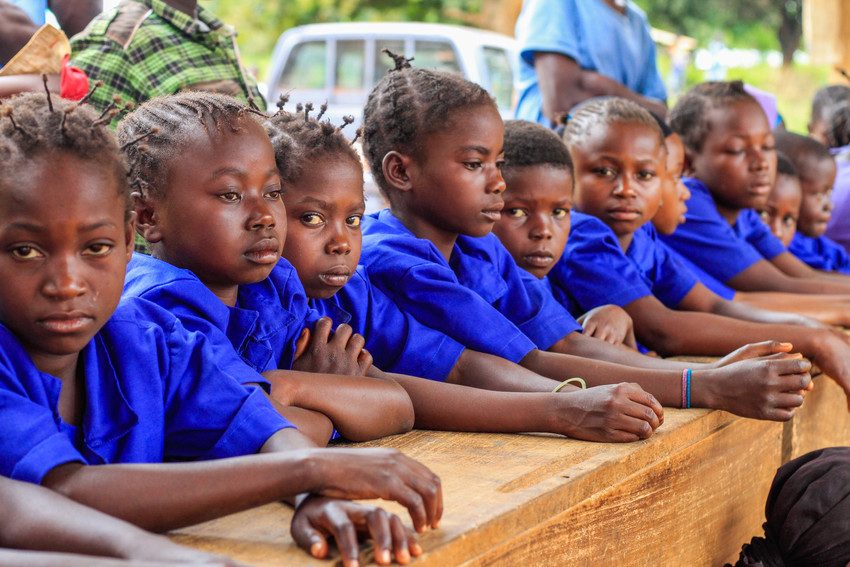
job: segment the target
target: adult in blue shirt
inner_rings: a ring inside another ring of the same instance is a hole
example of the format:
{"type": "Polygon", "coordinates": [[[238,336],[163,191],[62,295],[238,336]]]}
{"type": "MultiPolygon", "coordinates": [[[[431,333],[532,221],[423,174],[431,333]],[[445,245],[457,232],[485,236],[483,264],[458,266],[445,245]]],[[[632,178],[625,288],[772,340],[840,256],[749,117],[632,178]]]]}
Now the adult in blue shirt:
{"type": "Polygon", "coordinates": [[[102,0],[0,0],[0,68],[23,47],[40,26],[44,24],[46,10],[50,9],[56,17],[58,22],[68,37],[82,31],[89,22],[102,11],[102,0]]]}
{"type": "Polygon", "coordinates": [[[629,0],[527,0],[516,24],[516,37],[520,46],[520,56],[518,86],[519,96],[516,117],[551,126],[558,123],[574,106],[589,98],[608,95],[617,96],[635,101],[660,116],[666,116],[666,90],[656,65],[656,50],[645,14],[629,0]]]}

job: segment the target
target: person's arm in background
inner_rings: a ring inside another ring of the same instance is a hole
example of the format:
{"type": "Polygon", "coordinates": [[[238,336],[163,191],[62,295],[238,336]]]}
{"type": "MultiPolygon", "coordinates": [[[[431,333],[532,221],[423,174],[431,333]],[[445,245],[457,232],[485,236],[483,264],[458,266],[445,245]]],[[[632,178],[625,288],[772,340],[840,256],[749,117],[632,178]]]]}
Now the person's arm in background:
{"type": "Polygon", "coordinates": [[[582,69],[575,60],[562,54],[545,52],[536,52],[534,59],[534,65],[542,98],[542,112],[553,124],[577,104],[589,98],[608,95],[621,97],[635,102],[661,117],[666,117],[667,107],[662,101],[648,98],[636,93],[614,80],[595,72],[582,69]]]}
{"type": "Polygon", "coordinates": [[[738,291],[734,297],[734,302],[747,306],[777,312],[782,312],[798,314],[817,320],[824,324],[850,327],[850,295],[807,295],[778,292],[746,292],[738,291]]]}
{"type": "Polygon", "coordinates": [[[29,40],[38,28],[23,10],[5,0],[0,0],[0,63],[6,62],[14,56],[29,40]]]}
{"type": "Polygon", "coordinates": [[[62,29],[69,38],[74,35],[82,31],[103,9],[103,4],[102,0],[51,0],[47,3],[50,9],[54,14],[62,29]]]}
{"type": "Polygon", "coordinates": [[[767,291],[806,294],[850,294],[850,279],[847,284],[834,278],[812,277],[797,277],[789,275],[771,262],[766,260],[760,260],[724,283],[739,291],[767,291]]]}

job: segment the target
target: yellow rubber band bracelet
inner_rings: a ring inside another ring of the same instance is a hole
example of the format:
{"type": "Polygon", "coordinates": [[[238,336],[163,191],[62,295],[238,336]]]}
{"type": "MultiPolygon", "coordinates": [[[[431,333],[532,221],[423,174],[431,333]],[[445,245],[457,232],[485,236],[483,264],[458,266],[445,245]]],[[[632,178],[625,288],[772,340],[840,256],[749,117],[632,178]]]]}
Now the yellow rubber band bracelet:
{"type": "Polygon", "coordinates": [[[562,390],[566,385],[570,385],[574,384],[582,389],[586,389],[587,387],[586,381],[582,378],[578,377],[573,377],[565,380],[555,387],[552,392],[556,393],[562,390]]]}

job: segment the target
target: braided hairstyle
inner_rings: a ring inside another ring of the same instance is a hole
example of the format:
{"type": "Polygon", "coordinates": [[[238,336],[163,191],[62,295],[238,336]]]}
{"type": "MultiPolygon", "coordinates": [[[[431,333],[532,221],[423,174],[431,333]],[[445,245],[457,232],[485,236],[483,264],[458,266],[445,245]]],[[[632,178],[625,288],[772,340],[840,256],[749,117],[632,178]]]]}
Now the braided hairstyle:
{"type": "Polygon", "coordinates": [[[172,159],[179,154],[179,150],[195,138],[200,127],[208,136],[213,137],[224,132],[241,132],[245,126],[244,120],[252,120],[261,125],[264,114],[227,95],[208,92],[183,92],[147,100],[118,124],[118,139],[123,145],[129,166],[130,188],[144,195],[152,194],[162,196],[165,189],[168,167],[172,159]],[[144,142],[136,144],[130,143],[140,139],[144,142]]]}
{"type": "Polygon", "coordinates": [[[381,191],[389,198],[389,187],[382,170],[383,157],[392,150],[415,156],[423,137],[435,132],[451,128],[453,116],[459,111],[481,106],[497,108],[494,100],[484,88],[455,74],[411,67],[410,60],[386,50],[383,51],[394,60],[395,66],[370,92],[364,111],[364,131],[363,135],[364,151],[373,175],[381,191]]]}
{"type": "Polygon", "coordinates": [[[758,106],[756,99],[746,92],[742,81],[721,82],[717,81],[699,84],[685,93],[670,112],[669,123],[672,129],[680,135],[686,148],[694,152],[701,151],[703,143],[710,132],[712,125],[709,116],[710,111],[738,101],[749,101],[758,106]]]}
{"type": "Polygon", "coordinates": [[[665,138],[657,121],[650,112],[635,103],[625,99],[616,97],[603,97],[590,100],[576,107],[571,113],[571,117],[566,125],[563,136],[567,147],[571,148],[581,143],[601,126],[617,123],[638,124],[648,127],[657,136],[659,145],[666,155],[665,138]]]}
{"type": "Polygon", "coordinates": [[[292,184],[297,182],[303,173],[305,165],[321,159],[330,159],[349,160],[358,170],[362,171],[361,159],[342,130],[354,121],[353,117],[347,116],[343,118],[343,123],[337,127],[322,118],[327,108],[327,102],[321,105],[319,113],[313,118],[309,115],[313,108],[313,103],[297,106],[295,113],[284,111],[286,97],[282,97],[278,104],[279,111],[267,120],[265,126],[274,148],[276,164],[283,184],[292,184]]]}
{"type": "Polygon", "coordinates": [[[805,176],[806,171],[804,171],[805,159],[810,158],[818,162],[822,160],[833,160],[828,148],[813,138],[786,131],[775,131],[776,146],[778,151],[784,153],[793,164],[801,176],[805,176]]]}
{"type": "Polygon", "coordinates": [[[539,165],[544,165],[573,172],[573,164],[568,150],[560,138],[551,130],[536,123],[522,120],[510,120],[505,122],[504,153],[505,162],[502,169],[504,175],[512,168],[539,165]]]}
{"type": "Polygon", "coordinates": [[[0,160],[3,164],[0,174],[0,187],[8,183],[14,183],[14,177],[32,162],[39,159],[48,160],[58,152],[67,152],[81,159],[94,162],[113,177],[119,193],[125,202],[125,218],[129,221],[132,204],[127,184],[126,166],[116,139],[107,126],[117,112],[117,104],[100,115],[85,103],[88,97],[79,102],[73,102],[58,98],[55,100],[47,93],[27,93],[5,100],[0,106],[0,160]]]}

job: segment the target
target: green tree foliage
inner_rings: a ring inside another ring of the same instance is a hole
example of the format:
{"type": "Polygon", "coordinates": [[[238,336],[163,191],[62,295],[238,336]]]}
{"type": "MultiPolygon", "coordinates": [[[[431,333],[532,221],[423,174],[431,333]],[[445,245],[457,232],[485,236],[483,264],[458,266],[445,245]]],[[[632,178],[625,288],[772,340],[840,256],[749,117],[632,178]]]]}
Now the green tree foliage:
{"type": "Polygon", "coordinates": [[[694,37],[704,45],[719,33],[729,45],[761,49],[781,49],[786,63],[790,63],[794,52],[799,46],[802,30],[802,0],[635,0],[646,11],[650,21],[654,26],[694,37]]]}

